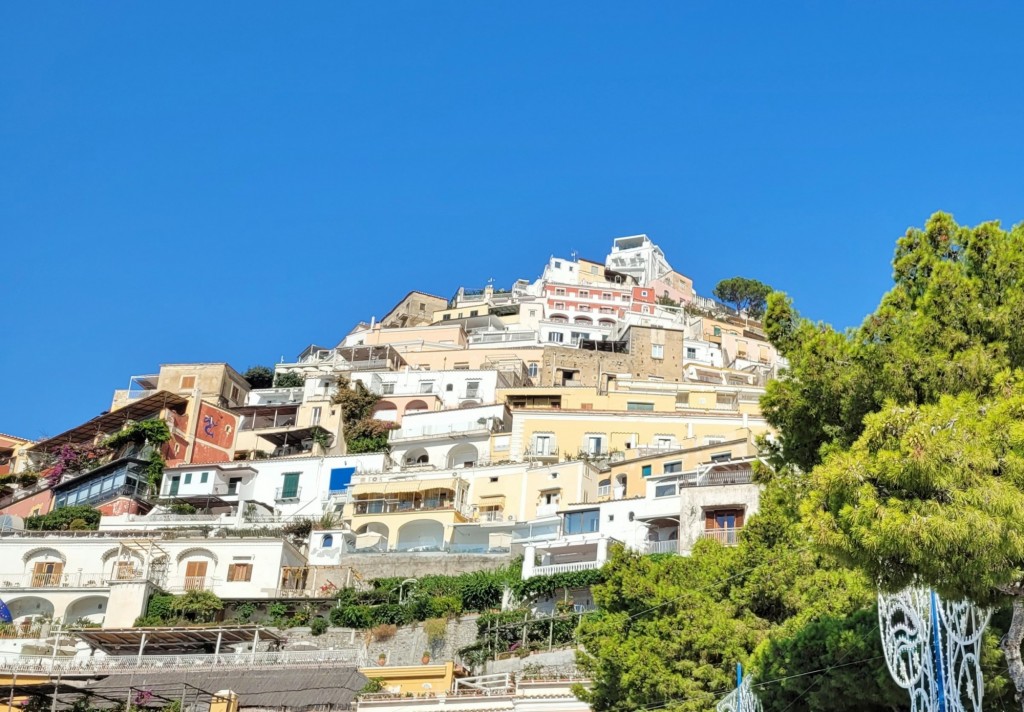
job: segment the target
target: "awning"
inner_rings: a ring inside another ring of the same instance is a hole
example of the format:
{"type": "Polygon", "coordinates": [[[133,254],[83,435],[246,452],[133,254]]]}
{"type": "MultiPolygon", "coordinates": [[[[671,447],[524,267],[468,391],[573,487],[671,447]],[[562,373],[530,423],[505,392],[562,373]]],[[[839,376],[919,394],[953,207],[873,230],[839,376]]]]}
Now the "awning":
{"type": "Polygon", "coordinates": [[[282,638],[277,634],[259,625],[227,626],[148,627],[113,629],[96,629],[92,628],[74,629],[75,635],[95,648],[100,649],[111,655],[131,655],[138,654],[142,645],[146,654],[174,653],[191,648],[198,650],[217,643],[218,638],[223,646],[252,642],[257,637],[260,642],[268,641],[281,642],[282,638]]]}
{"type": "Polygon", "coordinates": [[[505,502],[505,494],[491,494],[489,495],[484,495],[480,496],[481,506],[504,506],[505,502]]]}

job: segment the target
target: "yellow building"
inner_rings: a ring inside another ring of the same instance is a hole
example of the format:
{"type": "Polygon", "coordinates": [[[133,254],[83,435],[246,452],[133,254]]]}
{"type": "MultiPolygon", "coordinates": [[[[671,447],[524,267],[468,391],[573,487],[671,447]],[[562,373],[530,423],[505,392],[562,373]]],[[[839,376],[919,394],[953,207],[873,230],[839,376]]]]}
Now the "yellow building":
{"type": "Polygon", "coordinates": [[[701,466],[712,462],[740,460],[758,455],[758,449],[754,437],[750,432],[739,431],[738,437],[717,442],[702,443],[692,439],[681,442],[678,447],[667,449],[640,448],[624,451],[622,460],[610,462],[603,470],[598,479],[597,502],[646,496],[647,478],[694,470],[701,466]]]}
{"type": "Polygon", "coordinates": [[[415,666],[372,666],[360,668],[359,672],[369,679],[379,681],[382,686],[381,692],[388,694],[413,695],[420,696],[426,693],[442,695],[450,691],[456,678],[456,670],[452,661],[441,664],[427,664],[415,666]]]}

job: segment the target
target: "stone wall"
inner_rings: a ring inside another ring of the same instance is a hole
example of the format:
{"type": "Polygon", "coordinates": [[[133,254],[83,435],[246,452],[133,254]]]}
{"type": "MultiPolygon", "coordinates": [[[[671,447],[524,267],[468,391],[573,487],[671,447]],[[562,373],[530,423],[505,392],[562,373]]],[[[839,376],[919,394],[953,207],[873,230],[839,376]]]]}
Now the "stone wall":
{"type": "Polygon", "coordinates": [[[377,578],[398,577],[416,578],[428,575],[455,575],[478,571],[491,571],[507,566],[513,558],[511,554],[499,555],[429,553],[412,554],[390,553],[348,553],[344,555],[342,565],[330,567],[315,567],[315,571],[307,579],[307,588],[314,591],[329,583],[339,588],[360,587],[377,578]]]}
{"type": "Polygon", "coordinates": [[[395,635],[387,640],[374,640],[370,631],[345,628],[330,628],[321,636],[313,636],[308,628],[294,628],[283,632],[287,639],[284,649],[292,650],[317,649],[349,650],[362,666],[375,666],[380,656],[384,654],[387,666],[421,665],[423,653],[429,651],[433,662],[439,663],[458,659],[457,651],[475,642],[477,634],[476,615],[467,615],[460,619],[449,621],[444,639],[431,645],[428,640],[422,624],[400,627],[395,635]]]}

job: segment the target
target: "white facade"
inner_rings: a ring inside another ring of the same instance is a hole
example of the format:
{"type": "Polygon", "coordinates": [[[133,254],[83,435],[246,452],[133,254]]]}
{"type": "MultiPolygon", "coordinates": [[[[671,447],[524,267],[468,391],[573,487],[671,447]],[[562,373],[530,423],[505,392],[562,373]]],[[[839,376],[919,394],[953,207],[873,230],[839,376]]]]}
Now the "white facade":
{"type": "Polygon", "coordinates": [[[402,465],[429,464],[444,468],[459,468],[489,461],[491,457],[491,434],[508,430],[511,418],[505,405],[491,405],[430,412],[408,414],[403,419],[401,428],[392,431],[390,438],[393,460],[402,465]]]}
{"type": "Polygon", "coordinates": [[[282,567],[303,565],[305,557],[285,539],[255,537],[211,539],[178,535],[171,539],[156,535],[135,534],[123,538],[92,532],[75,535],[45,532],[7,534],[0,541],[4,553],[0,574],[0,597],[6,602],[15,621],[41,617],[72,623],[83,620],[109,627],[129,626],[142,614],[149,594],[157,588],[173,592],[208,589],[223,598],[273,597],[277,593],[282,567]]]}
{"type": "Polygon", "coordinates": [[[632,276],[636,279],[641,286],[645,286],[671,270],[662,250],[645,235],[637,235],[626,237],[616,238],[613,242],[612,252],[606,258],[606,268],[632,276]]]}
{"type": "Polygon", "coordinates": [[[614,325],[586,324],[580,324],[542,320],[540,324],[540,340],[545,345],[570,346],[578,346],[581,339],[589,339],[597,341],[607,340],[614,329],[614,325]]]}
{"type": "MultiPolygon", "coordinates": [[[[406,406],[405,414],[440,409],[453,409],[470,405],[495,403],[497,387],[502,387],[499,371],[492,369],[474,370],[406,370],[398,372],[361,372],[352,374],[352,380],[361,382],[368,390],[381,396],[384,401],[392,397],[423,396],[423,404],[415,411],[406,406]]],[[[375,418],[393,421],[397,419],[397,410],[379,409],[375,413],[375,418]]]]}

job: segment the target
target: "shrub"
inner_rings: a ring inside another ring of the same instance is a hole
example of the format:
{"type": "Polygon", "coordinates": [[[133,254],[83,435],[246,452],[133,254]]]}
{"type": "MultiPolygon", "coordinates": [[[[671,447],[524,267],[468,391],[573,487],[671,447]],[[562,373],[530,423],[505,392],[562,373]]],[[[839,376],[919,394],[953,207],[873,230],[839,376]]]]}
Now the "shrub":
{"type": "Polygon", "coordinates": [[[73,531],[77,531],[88,530],[91,528],[86,520],[81,518],[76,518],[69,523],[68,529],[73,531]]]}
{"type": "Polygon", "coordinates": [[[291,372],[276,374],[273,386],[280,388],[286,388],[301,387],[304,385],[305,381],[303,376],[297,373],[291,372]]]}
{"type": "Polygon", "coordinates": [[[443,618],[431,618],[423,622],[423,628],[428,641],[432,645],[444,639],[447,632],[447,620],[443,618]]]}
{"type": "Polygon", "coordinates": [[[101,516],[100,512],[86,505],[77,505],[57,509],[43,515],[36,515],[25,518],[24,523],[26,529],[50,531],[67,530],[71,528],[72,523],[80,522],[85,523],[77,525],[82,529],[97,529],[101,516]]]}
{"type": "Polygon", "coordinates": [[[256,605],[250,602],[246,602],[238,605],[235,609],[235,614],[237,618],[243,621],[249,621],[256,611],[256,605]]]}
{"type": "Polygon", "coordinates": [[[374,641],[384,641],[389,640],[397,634],[397,626],[393,624],[378,624],[372,628],[370,632],[371,636],[374,641]]]}
{"type": "MultiPolygon", "coordinates": [[[[145,618],[162,622],[166,622],[171,620],[173,616],[173,603],[175,596],[171,594],[161,593],[155,593],[150,597],[147,608],[145,618]]],[[[154,624],[159,626],[159,623],[154,624]]]]}
{"type": "Polygon", "coordinates": [[[370,628],[373,624],[373,619],[372,610],[369,606],[357,605],[351,605],[332,609],[330,615],[330,621],[334,626],[362,629],[370,628]]]}
{"type": "Polygon", "coordinates": [[[170,607],[172,612],[191,622],[208,622],[213,620],[218,612],[223,609],[223,601],[213,593],[209,591],[190,591],[178,596],[174,596],[170,607]]]}
{"type": "Polygon", "coordinates": [[[321,635],[327,631],[329,624],[328,619],[318,616],[311,621],[310,626],[312,635],[317,636],[321,635]]]}

